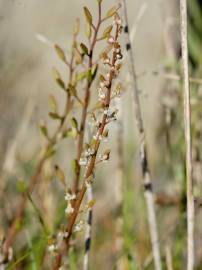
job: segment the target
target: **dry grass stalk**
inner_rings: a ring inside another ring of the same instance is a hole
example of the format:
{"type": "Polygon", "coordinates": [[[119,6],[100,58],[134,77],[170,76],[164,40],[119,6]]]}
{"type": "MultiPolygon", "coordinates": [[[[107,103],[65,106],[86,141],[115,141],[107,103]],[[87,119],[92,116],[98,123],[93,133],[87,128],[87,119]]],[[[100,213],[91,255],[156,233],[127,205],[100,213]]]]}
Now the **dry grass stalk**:
{"type": "Polygon", "coordinates": [[[194,203],[193,188],[192,165],[192,153],[191,130],[191,120],[190,97],[189,73],[188,62],[188,55],[187,32],[187,0],[180,0],[180,20],[181,42],[182,60],[183,78],[184,100],[184,131],[185,135],[186,155],[186,179],[187,187],[186,185],[187,191],[187,270],[194,270],[194,203]]]}
{"type": "Polygon", "coordinates": [[[165,248],[165,250],[166,264],[167,270],[173,270],[173,266],[172,257],[171,248],[169,244],[167,244],[165,248]]]}
{"type": "Polygon", "coordinates": [[[155,269],[162,270],[160,251],[158,231],[157,224],[154,197],[153,192],[150,172],[149,170],[147,154],[145,138],[145,132],[143,124],[142,112],[141,111],[138,90],[134,61],[130,38],[128,21],[127,14],[127,7],[126,0],[122,0],[123,8],[123,13],[126,25],[125,28],[126,37],[127,41],[126,45],[126,49],[128,53],[128,60],[130,65],[134,88],[133,92],[134,100],[135,117],[140,139],[140,158],[143,176],[144,186],[144,192],[147,206],[148,216],[149,227],[152,246],[155,269]]]}

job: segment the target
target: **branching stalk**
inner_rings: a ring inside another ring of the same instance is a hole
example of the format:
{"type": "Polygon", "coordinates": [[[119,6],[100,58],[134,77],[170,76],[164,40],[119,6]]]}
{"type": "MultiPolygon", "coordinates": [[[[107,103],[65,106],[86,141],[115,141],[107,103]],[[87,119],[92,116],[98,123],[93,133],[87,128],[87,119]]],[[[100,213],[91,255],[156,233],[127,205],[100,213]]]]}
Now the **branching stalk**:
{"type": "MultiPolygon", "coordinates": [[[[58,253],[56,257],[54,267],[53,265],[53,270],[58,270],[62,263],[62,258],[64,254],[68,252],[70,245],[70,241],[73,231],[74,226],[77,218],[80,212],[80,208],[83,201],[84,196],[92,180],[96,162],[98,152],[101,142],[100,138],[102,137],[106,126],[108,122],[108,115],[104,112],[96,134],[96,138],[93,146],[94,152],[91,156],[85,171],[84,178],[80,192],[79,192],[75,201],[73,205],[74,206],[73,213],[69,217],[67,226],[66,230],[67,236],[65,239],[65,247],[60,251],[58,253]]],[[[115,77],[116,69],[116,64],[118,59],[116,49],[113,50],[112,59],[110,65],[110,69],[109,76],[107,80],[106,89],[107,89],[106,96],[104,103],[105,109],[108,110],[110,106],[111,99],[112,83],[115,77]]],[[[117,42],[120,31],[120,26],[116,25],[116,32],[114,38],[114,45],[117,42]]]]}
{"type": "MultiPolygon", "coordinates": [[[[50,149],[52,149],[57,142],[58,138],[58,135],[62,132],[65,125],[65,122],[70,111],[71,107],[71,96],[69,92],[67,92],[66,105],[65,103],[64,113],[62,118],[55,132],[52,137],[53,138],[49,138],[49,140],[44,150],[42,155],[39,160],[34,173],[30,180],[29,185],[27,192],[23,193],[22,197],[20,199],[15,216],[8,230],[6,238],[3,245],[3,252],[5,259],[4,258],[5,264],[7,261],[8,251],[11,246],[12,246],[19,229],[19,225],[21,222],[23,218],[26,205],[28,199],[27,194],[31,194],[39,181],[45,162],[49,157],[48,153],[49,153],[50,149]]],[[[71,61],[69,66],[69,83],[70,85],[73,77],[74,68],[73,66],[74,58],[74,54],[72,50],[72,52],[71,61]]],[[[75,41],[76,35],[74,35],[73,40],[73,44],[75,41]]]]}

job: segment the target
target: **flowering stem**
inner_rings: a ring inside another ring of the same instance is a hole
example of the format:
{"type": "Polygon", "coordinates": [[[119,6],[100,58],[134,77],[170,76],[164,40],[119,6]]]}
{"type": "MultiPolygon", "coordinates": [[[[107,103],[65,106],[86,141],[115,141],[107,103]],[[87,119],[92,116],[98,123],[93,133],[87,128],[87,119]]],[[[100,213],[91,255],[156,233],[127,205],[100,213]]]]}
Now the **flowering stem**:
{"type": "MultiPolygon", "coordinates": [[[[89,178],[92,177],[94,171],[96,160],[97,155],[100,145],[100,139],[104,133],[105,127],[107,123],[108,117],[106,113],[103,113],[102,119],[100,125],[99,125],[95,143],[94,146],[94,152],[91,156],[88,163],[84,177],[84,180],[80,191],[74,203],[74,209],[72,214],[70,215],[66,231],[68,235],[65,239],[66,246],[62,251],[57,254],[55,261],[55,265],[53,266],[53,270],[57,270],[61,266],[62,258],[63,254],[68,251],[71,237],[72,235],[74,225],[78,216],[80,212],[80,207],[82,203],[83,199],[88,187],[89,182],[89,178]]],[[[117,54],[115,49],[113,52],[110,71],[109,74],[108,82],[106,86],[107,90],[106,97],[104,104],[106,109],[109,109],[110,105],[111,97],[111,92],[112,82],[115,76],[115,71],[116,67],[115,65],[117,61],[117,54]]],[[[120,31],[119,25],[118,27],[117,25],[114,39],[114,43],[116,43],[117,42],[120,31]]]]}
{"type": "MultiPolygon", "coordinates": [[[[71,96],[69,92],[67,92],[67,95],[65,107],[63,116],[53,136],[49,140],[47,145],[44,150],[43,154],[38,162],[34,173],[30,180],[28,190],[28,194],[31,194],[33,191],[40,178],[41,173],[45,162],[48,158],[48,153],[51,148],[57,143],[58,136],[62,131],[65,125],[65,122],[70,111],[71,107],[71,96]]],[[[11,247],[12,246],[18,231],[19,224],[20,224],[23,218],[27,200],[27,192],[23,193],[23,194],[17,207],[17,210],[14,218],[11,224],[7,233],[7,236],[4,242],[3,247],[3,252],[5,259],[5,263],[7,260],[9,247],[11,247]]],[[[70,65],[68,65],[69,69],[69,83],[70,85],[73,77],[74,68],[73,66],[74,60],[74,54],[72,49],[72,51],[70,65]]],[[[77,36],[75,35],[74,34],[73,39],[73,45],[77,36]]]]}
{"type": "MultiPolygon", "coordinates": [[[[78,138],[77,151],[77,160],[78,168],[76,171],[75,177],[73,181],[73,192],[76,194],[78,191],[79,181],[81,169],[81,167],[79,163],[83,149],[84,136],[85,132],[86,121],[88,105],[89,105],[90,95],[90,89],[93,81],[89,78],[88,77],[85,91],[85,95],[83,103],[83,107],[82,111],[81,120],[78,138]]],[[[90,44],[89,55],[88,66],[88,70],[90,73],[93,66],[93,54],[94,48],[96,44],[97,39],[97,35],[101,24],[101,4],[99,1],[98,8],[98,20],[97,25],[94,29],[94,34],[91,45],[90,44]]]]}

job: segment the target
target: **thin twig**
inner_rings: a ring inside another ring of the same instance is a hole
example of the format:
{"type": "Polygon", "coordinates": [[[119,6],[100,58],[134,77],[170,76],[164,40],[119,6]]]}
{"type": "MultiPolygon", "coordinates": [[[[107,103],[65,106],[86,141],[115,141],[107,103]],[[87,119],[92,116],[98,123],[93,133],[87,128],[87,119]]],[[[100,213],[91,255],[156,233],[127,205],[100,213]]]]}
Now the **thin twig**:
{"type": "Polygon", "coordinates": [[[142,114],[140,104],[138,92],[138,88],[135,69],[134,60],[129,33],[129,29],[127,11],[127,7],[126,0],[122,0],[123,6],[123,13],[126,25],[125,28],[126,37],[127,41],[126,45],[126,49],[128,53],[129,58],[128,56],[131,71],[131,75],[133,80],[134,88],[133,92],[134,100],[135,117],[140,139],[140,158],[143,176],[144,186],[144,192],[147,206],[149,227],[151,240],[153,255],[154,260],[155,270],[160,270],[162,269],[160,252],[159,239],[158,233],[156,216],[155,209],[155,205],[153,191],[151,177],[148,162],[146,146],[145,135],[145,130],[144,130],[142,114]]]}
{"type": "MultiPolygon", "coordinates": [[[[91,238],[92,230],[92,226],[93,210],[91,206],[88,210],[87,217],[86,227],[85,240],[85,249],[83,265],[83,270],[88,270],[89,268],[89,261],[91,245],[91,238]]],[[[93,200],[93,193],[92,186],[88,186],[90,187],[87,190],[87,201],[89,202],[93,200]]]]}
{"type": "MultiPolygon", "coordinates": [[[[85,247],[83,265],[83,270],[87,270],[89,269],[90,259],[91,241],[92,239],[92,230],[93,212],[93,208],[91,207],[89,207],[87,214],[86,226],[85,239],[85,247]]],[[[93,189],[91,184],[87,190],[87,202],[89,203],[93,201],[93,189]]],[[[89,126],[88,125],[87,132],[88,142],[91,139],[89,126]]]]}
{"type": "Polygon", "coordinates": [[[187,270],[194,270],[194,204],[193,189],[192,166],[192,154],[191,150],[192,146],[191,139],[191,120],[190,97],[189,75],[188,60],[188,56],[187,33],[187,0],[180,0],[180,22],[181,40],[182,62],[183,77],[184,99],[184,130],[185,134],[186,156],[186,170],[187,204],[187,270]]]}
{"type": "MultiPolygon", "coordinates": [[[[177,81],[179,81],[183,78],[179,75],[174,73],[158,72],[160,71],[154,71],[153,70],[152,75],[155,75],[160,76],[166,79],[177,81]]],[[[199,78],[189,77],[189,82],[192,83],[201,85],[202,83],[202,79],[199,78]]]]}
{"type": "MultiPolygon", "coordinates": [[[[123,143],[123,131],[124,133],[123,126],[123,106],[122,101],[120,98],[116,103],[116,107],[117,107],[119,111],[119,115],[117,121],[117,132],[116,130],[117,136],[117,141],[116,145],[117,149],[117,158],[116,179],[115,190],[116,202],[118,211],[116,219],[116,225],[115,229],[116,237],[115,245],[117,257],[118,255],[119,257],[123,249],[123,209],[124,183],[124,170],[123,143]]],[[[117,260],[117,264],[119,265],[119,263],[117,260]]]]}

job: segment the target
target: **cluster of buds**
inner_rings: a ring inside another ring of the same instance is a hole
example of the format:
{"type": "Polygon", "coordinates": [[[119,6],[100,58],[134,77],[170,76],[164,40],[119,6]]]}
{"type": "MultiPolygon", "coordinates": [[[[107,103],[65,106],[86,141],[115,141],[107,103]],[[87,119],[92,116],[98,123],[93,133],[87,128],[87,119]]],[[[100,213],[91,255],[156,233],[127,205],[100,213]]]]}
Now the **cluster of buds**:
{"type": "Polygon", "coordinates": [[[121,51],[121,47],[119,43],[117,42],[115,42],[114,45],[114,50],[116,53],[117,60],[118,59],[122,59],[123,56],[121,51]]]}
{"type": "Polygon", "coordinates": [[[67,206],[65,210],[65,213],[68,215],[72,214],[74,210],[74,208],[72,206],[71,201],[75,200],[76,199],[76,195],[71,193],[69,190],[68,193],[67,191],[65,195],[65,199],[67,202],[67,206]]]}
{"type": "Polygon", "coordinates": [[[104,109],[103,110],[103,114],[107,115],[107,123],[111,123],[110,122],[118,120],[117,119],[118,109],[116,108],[106,108],[104,109]]]}
{"type": "Polygon", "coordinates": [[[84,155],[87,159],[88,158],[94,155],[95,153],[95,149],[91,147],[89,146],[91,145],[86,144],[85,147],[84,155]]]}
{"type": "Polygon", "coordinates": [[[116,14],[115,12],[113,23],[115,25],[122,27],[122,20],[117,12],[116,14]]]}

